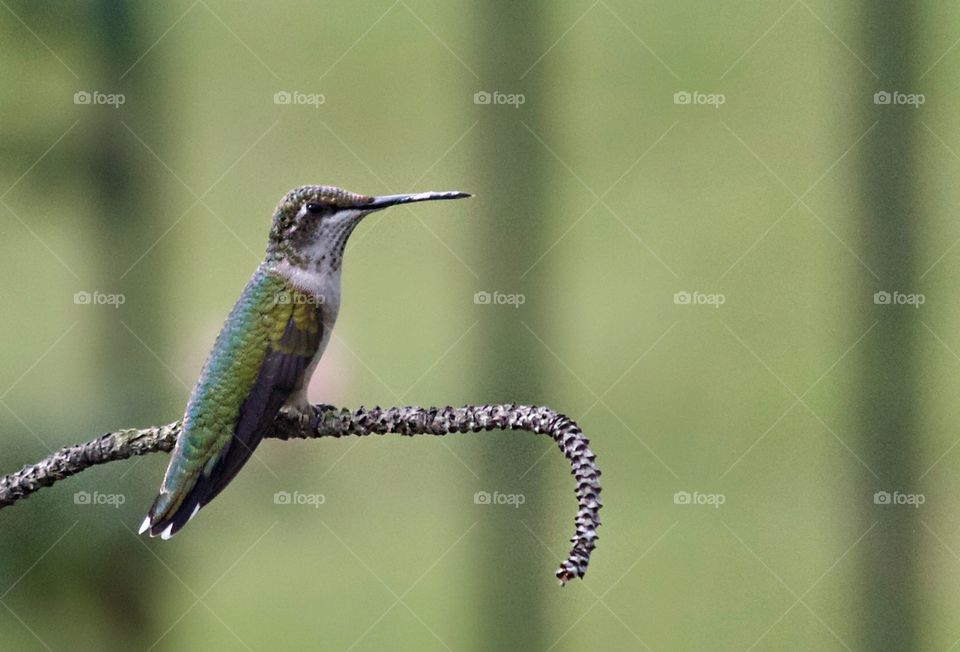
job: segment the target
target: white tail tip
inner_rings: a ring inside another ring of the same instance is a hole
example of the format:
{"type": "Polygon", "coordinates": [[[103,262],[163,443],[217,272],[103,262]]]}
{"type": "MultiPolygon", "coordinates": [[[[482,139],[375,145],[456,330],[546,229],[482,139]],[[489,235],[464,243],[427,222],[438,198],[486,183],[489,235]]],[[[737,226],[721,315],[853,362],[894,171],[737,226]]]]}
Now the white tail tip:
{"type": "Polygon", "coordinates": [[[150,526],[150,520],[149,516],[146,516],[139,529],[138,534],[142,534],[148,530],[150,526]]]}

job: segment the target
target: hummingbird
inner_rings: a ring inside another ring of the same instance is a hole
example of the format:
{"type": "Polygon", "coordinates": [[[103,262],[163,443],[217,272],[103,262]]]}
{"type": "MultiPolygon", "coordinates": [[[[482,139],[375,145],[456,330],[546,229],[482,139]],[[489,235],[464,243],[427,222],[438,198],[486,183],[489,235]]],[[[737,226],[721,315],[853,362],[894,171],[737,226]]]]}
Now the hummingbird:
{"type": "Polygon", "coordinates": [[[169,539],[227,486],[248,460],[282,409],[304,416],[309,408],[306,387],[328,343],[339,309],[342,260],[347,239],[364,216],[389,207],[423,201],[460,199],[471,195],[457,191],[371,196],[353,193],[333,186],[313,185],[291,189],[280,201],[273,214],[266,253],[226,319],[189,398],[181,429],[159,492],[138,532],[169,539]]]}

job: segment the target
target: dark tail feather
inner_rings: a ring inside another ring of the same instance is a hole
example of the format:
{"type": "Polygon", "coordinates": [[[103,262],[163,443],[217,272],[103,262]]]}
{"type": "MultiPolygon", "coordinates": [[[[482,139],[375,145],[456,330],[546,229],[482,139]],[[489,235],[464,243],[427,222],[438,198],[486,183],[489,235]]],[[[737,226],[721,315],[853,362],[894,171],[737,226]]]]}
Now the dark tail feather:
{"type": "Polygon", "coordinates": [[[286,356],[273,352],[268,355],[259,376],[274,379],[269,382],[261,382],[260,378],[241,408],[235,433],[208,474],[200,471],[192,487],[178,487],[174,493],[159,493],[140,529],[141,533],[149,530],[150,535],[168,539],[178,532],[201,508],[215,498],[230,482],[249,459],[262,439],[264,433],[268,431],[295,384],[295,380],[278,386],[274,377],[300,378],[309,360],[305,358],[286,356]],[[186,495],[177,503],[182,491],[186,491],[186,495]]]}
{"type": "Polygon", "coordinates": [[[225,452],[208,475],[201,472],[194,485],[178,505],[174,505],[174,494],[160,493],[156,498],[141,526],[140,533],[149,531],[151,537],[159,536],[165,540],[170,538],[175,534],[204,506],[216,497],[230,482],[249,459],[260,440],[244,442],[235,437],[225,452]]]}
{"type": "Polygon", "coordinates": [[[164,515],[164,504],[168,502],[172,495],[162,493],[156,498],[141,526],[140,533],[148,532],[151,537],[159,536],[164,539],[168,539],[181,529],[200,508],[200,503],[195,494],[195,490],[191,490],[179,506],[170,513],[164,515]]]}

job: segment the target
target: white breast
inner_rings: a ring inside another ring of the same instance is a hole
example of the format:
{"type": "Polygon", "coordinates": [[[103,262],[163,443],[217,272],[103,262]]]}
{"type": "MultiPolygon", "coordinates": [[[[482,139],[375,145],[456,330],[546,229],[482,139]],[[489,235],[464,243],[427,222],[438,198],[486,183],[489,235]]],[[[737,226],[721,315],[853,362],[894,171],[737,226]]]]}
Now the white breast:
{"type": "Polygon", "coordinates": [[[287,280],[297,289],[312,295],[325,305],[334,306],[334,310],[338,310],[340,297],[340,270],[330,271],[317,271],[313,269],[306,269],[292,265],[288,261],[284,260],[274,266],[274,271],[287,280]]]}

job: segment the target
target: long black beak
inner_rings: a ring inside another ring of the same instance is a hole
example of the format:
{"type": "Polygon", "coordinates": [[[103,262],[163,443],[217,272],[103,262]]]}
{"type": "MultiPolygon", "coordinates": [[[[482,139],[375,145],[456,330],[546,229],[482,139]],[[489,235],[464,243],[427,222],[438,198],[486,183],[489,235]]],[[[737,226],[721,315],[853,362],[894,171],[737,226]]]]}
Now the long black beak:
{"type": "Polygon", "coordinates": [[[471,197],[472,195],[468,193],[457,191],[451,191],[437,192],[430,191],[426,192],[407,194],[387,195],[374,197],[372,202],[363,205],[358,207],[364,210],[378,210],[392,206],[403,204],[423,201],[442,200],[450,200],[471,197]]]}

